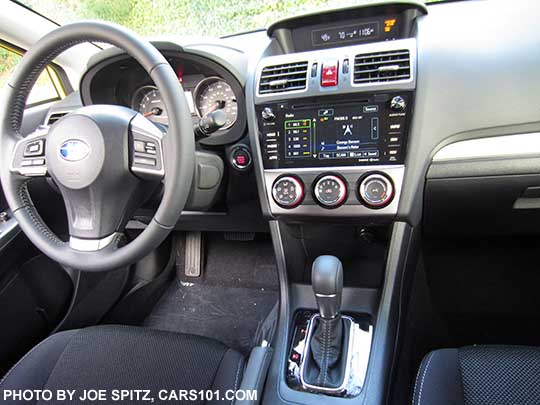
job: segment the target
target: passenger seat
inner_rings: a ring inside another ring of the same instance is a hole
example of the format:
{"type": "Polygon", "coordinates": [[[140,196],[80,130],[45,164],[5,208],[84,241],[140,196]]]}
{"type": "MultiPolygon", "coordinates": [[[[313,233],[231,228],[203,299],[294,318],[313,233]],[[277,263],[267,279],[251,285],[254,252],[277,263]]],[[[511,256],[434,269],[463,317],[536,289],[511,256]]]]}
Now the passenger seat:
{"type": "Polygon", "coordinates": [[[540,347],[483,345],[485,346],[470,346],[458,349],[443,349],[430,352],[422,361],[415,384],[412,405],[500,405],[504,404],[535,405],[540,404],[540,347]]]}

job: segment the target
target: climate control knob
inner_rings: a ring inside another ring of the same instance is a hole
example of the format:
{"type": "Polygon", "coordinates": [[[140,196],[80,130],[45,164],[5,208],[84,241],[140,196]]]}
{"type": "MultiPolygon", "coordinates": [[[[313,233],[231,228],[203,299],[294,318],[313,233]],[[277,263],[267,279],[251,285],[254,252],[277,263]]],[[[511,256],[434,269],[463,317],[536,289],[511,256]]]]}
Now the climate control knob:
{"type": "Polygon", "coordinates": [[[272,195],[275,202],[281,207],[290,209],[295,207],[302,202],[305,193],[303,183],[298,178],[291,176],[285,176],[277,179],[274,183],[272,189],[272,195]]]}
{"type": "Polygon", "coordinates": [[[347,185],[341,178],[335,175],[325,175],[317,181],[314,187],[314,194],[316,199],[323,207],[332,208],[340,206],[345,200],[347,196],[347,185]]]}
{"type": "Polygon", "coordinates": [[[394,192],[392,182],[385,176],[381,174],[370,174],[361,181],[359,188],[359,195],[362,201],[368,206],[374,208],[381,208],[389,204],[393,198],[394,192]]]}

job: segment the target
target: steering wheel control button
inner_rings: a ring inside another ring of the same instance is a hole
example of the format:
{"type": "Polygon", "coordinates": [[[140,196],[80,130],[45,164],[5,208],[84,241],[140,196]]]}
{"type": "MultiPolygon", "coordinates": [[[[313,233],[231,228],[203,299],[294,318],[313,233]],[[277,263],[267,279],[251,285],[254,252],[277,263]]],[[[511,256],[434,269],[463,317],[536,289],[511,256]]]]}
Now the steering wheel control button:
{"type": "Polygon", "coordinates": [[[274,183],[272,189],[272,195],[276,203],[283,208],[291,209],[299,205],[302,201],[305,195],[303,183],[295,177],[291,176],[285,176],[277,179],[274,183]]]}
{"type": "Polygon", "coordinates": [[[243,171],[249,169],[252,163],[252,159],[251,154],[248,148],[244,146],[237,146],[233,148],[231,154],[230,161],[233,167],[238,170],[243,171]]]}
{"type": "Polygon", "coordinates": [[[347,196],[347,185],[341,178],[335,175],[325,175],[317,181],[314,187],[314,194],[317,202],[321,204],[323,207],[330,208],[336,208],[343,204],[347,196]]]}
{"type": "Polygon", "coordinates": [[[381,208],[388,205],[392,200],[394,193],[392,182],[385,176],[380,174],[371,174],[362,180],[359,187],[359,195],[361,200],[370,207],[375,208],[381,208]]]}
{"type": "Polygon", "coordinates": [[[338,61],[332,62],[323,62],[321,70],[321,87],[330,87],[338,85],[338,61]]]}
{"type": "Polygon", "coordinates": [[[156,166],[156,160],[152,158],[138,157],[137,155],[134,159],[134,163],[143,165],[148,166],[156,166]]]}
{"type": "Polygon", "coordinates": [[[25,147],[24,153],[23,156],[26,157],[30,157],[43,156],[44,154],[44,146],[45,140],[43,139],[38,139],[40,140],[33,141],[28,143],[25,147]]]}
{"type": "Polygon", "coordinates": [[[134,148],[135,152],[145,153],[146,151],[145,142],[140,140],[135,140],[134,143],[134,148]]]}

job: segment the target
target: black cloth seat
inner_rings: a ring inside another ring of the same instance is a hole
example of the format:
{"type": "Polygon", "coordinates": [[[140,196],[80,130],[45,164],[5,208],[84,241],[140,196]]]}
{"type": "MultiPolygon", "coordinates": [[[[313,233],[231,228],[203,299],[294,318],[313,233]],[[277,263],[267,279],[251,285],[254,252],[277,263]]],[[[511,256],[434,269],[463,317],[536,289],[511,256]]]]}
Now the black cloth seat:
{"type": "Polygon", "coordinates": [[[427,355],[422,362],[416,380],[413,397],[413,405],[425,405],[429,404],[446,405],[535,405],[540,404],[540,347],[484,345],[486,346],[471,346],[458,349],[445,349],[433,351],[427,355]]]}
{"type": "MultiPolygon", "coordinates": [[[[118,326],[99,326],[57,333],[44,340],[22,358],[0,381],[0,390],[76,390],[76,396],[86,390],[107,390],[108,399],[113,395],[113,390],[151,390],[156,403],[176,403],[173,401],[160,401],[158,395],[160,390],[174,391],[183,390],[220,390],[224,396],[227,390],[237,390],[243,375],[244,359],[242,355],[218,342],[203,337],[159,331],[136,327],[118,326]]],[[[19,404],[59,403],[98,403],[75,401],[22,401],[2,402],[19,404]]],[[[127,404],[137,402],[127,399],[114,403],[127,404]]],[[[200,399],[181,403],[207,403],[200,399]]],[[[111,400],[99,403],[113,403],[111,400]]]]}

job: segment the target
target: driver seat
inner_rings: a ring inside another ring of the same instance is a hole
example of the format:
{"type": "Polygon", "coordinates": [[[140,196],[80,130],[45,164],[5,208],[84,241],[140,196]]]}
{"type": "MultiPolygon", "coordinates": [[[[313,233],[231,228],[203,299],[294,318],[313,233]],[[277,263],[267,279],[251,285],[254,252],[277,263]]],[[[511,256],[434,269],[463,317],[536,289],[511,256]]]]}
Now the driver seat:
{"type": "MultiPolygon", "coordinates": [[[[222,396],[229,390],[238,390],[244,369],[244,356],[216,341],[204,337],[153,330],[146,328],[108,325],[61,332],[50,336],[32,349],[0,380],[0,390],[50,390],[54,393],[58,390],[77,390],[70,404],[83,403],[77,398],[86,390],[107,390],[107,403],[114,402],[110,400],[113,390],[150,390],[155,403],[170,403],[175,401],[168,400],[160,401],[158,394],[160,390],[174,391],[185,390],[219,390],[222,396]]],[[[127,398],[115,403],[135,403],[135,398],[127,398]]],[[[189,402],[195,404],[203,403],[204,396],[189,402]]],[[[30,403],[21,399],[5,403],[30,403]]]]}

